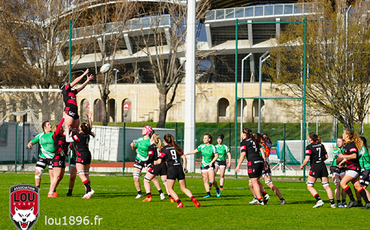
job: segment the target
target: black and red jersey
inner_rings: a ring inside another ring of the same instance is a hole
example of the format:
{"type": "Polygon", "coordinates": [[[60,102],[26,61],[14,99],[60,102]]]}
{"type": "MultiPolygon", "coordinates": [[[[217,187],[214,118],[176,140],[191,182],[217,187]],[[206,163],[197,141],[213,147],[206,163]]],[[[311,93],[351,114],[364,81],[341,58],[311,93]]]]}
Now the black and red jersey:
{"type": "Polygon", "coordinates": [[[167,145],[161,149],[159,156],[159,158],[164,160],[167,164],[168,169],[169,168],[177,166],[181,166],[181,163],[180,158],[181,158],[180,154],[178,154],[173,145],[167,145]]]}
{"type": "Polygon", "coordinates": [[[349,155],[356,154],[356,158],[354,159],[348,159],[346,162],[347,166],[346,168],[350,170],[356,170],[356,171],[360,170],[359,157],[359,153],[357,148],[354,142],[349,142],[351,143],[347,143],[344,148],[344,156],[349,155]]]}
{"type": "Polygon", "coordinates": [[[148,158],[149,156],[147,163],[147,165],[153,164],[154,161],[158,160],[160,153],[158,149],[156,144],[151,144],[148,148],[148,158]]]}
{"type": "Polygon", "coordinates": [[[245,152],[246,154],[246,158],[248,161],[255,162],[259,163],[259,161],[262,161],[263,164],[263,159],[259,151],[260,146],[257,146],[255,142],[250,138],[245,138],[247,139],[243,139],[240,144],[240,149],[241,153],[245,152]]]}
{"type": "Polygon", "coordinates": [[[63,135],[58,135],[60,134],[53,136],[54,140],[55,152],[56,155],[60,155],[62,149],[64,152],[64,154],[67,154],[68,148],[68,143],[66,141],[66,137],[63,135]]]}
{"type": "Polygon", "coordinates": [[[81,156],[81,154],[91,154],[89,150],[89,149],[88,145],[90,140],[90,136],[91,135],[80,132],[78,134],[74,135],[73,134],[73,138],[76,144],[76,151],[78,156],[81,156]]]}
{"type": "Polygon", "coordinates": [[[69,85],[71,84],[66,84],[62,89],[63,100],[66,106],[69,104],[76,105],[77,105],[76,96],[78,92],[76,89],[71,89],[73,88],[69,85]]]}
{"type": "Polygon", "coordinates": [[[314,142],[315,143],[312,143],[306,147],[306,151],[305,155],[308,156],[310,156],[310,162],[311,166],[315,164],[323,164],[326,159],[326,156],[327,152],[323,144],[314,142]]]}

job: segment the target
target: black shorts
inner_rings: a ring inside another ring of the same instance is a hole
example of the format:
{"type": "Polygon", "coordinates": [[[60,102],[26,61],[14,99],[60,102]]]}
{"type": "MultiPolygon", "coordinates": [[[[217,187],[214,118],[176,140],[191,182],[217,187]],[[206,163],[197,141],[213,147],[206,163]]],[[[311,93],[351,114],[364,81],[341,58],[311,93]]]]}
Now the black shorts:
{"type": "Polygon", "coordinates": [[[143,167],[144,169],[146,162],[147,161],[141,161],[137,159],[135,159],[134,167],[140,169],[141,171],[143,167]]]}
{"type": "Polygon", "coordinates": [[[215,163],[215,166],[222,167],[226,167],[226,159],[225,161],[221,161],[217,160],[215,163]]]}
{"type": "Polygon", "coordinates": [[[364,170],[366,171],[362,171],[360,174],[360,178],[359,180],[362,185],[368,186],[370,183],[370,170],[364,170]]]}
{"type": "Polygon", "coordinates": [[[91,162],[91,153],[78,153],[77,156],[78,154],[77,158],[76,163],[79,163],[84,165],[92,163],[91,162]]]}
{"type": "Polygon", "coordinates": [[[75,120],[79,119],[78,110],[77,105],[69,104],[67,104],[64,110],[64,111],[67,115],[71,117],[75,120]]]}
{"type": "Polygon", "coordinates": [[[56,155],[55,156],[53,160],[53,167],[58,167],[65,168],[65,154],[64,156],[56,155]]]}
{"type": "Polygon", "coordinates": [[[249,178],[257,178],[261,177],[262,173],[262,171],[264,167],[263,160],[262,162],[258,161],[248,161],[248,174],[249,178]]]}
{"type": "Polygon", "coordinates": [[[330,166],[330,174],[332,175],[336,175],[334,174],[339,175],[344,175],[346,170],[345,168],[340,168],[336,166],[330,166]]]}
{"type": "Polygon", "coordinates": [[[159,165],[153,165],[148,168],[148,172],[156,176],[161,175],[167,175],[167,166],[163,163],[159,165]]]}
{"type": "Polygon", "coordinates": [[[53,159],[49,158],[51,159],[47,158],[43,158],[39,157],[37,162],[36,163],[36,167],[40,167],[44,169],[45,169],[46,166],[48,166],[49,170],[52,170],[53,168],[53,159]]]}
{"type": "Polygon", "coordinates": [[[262,177],[271,176],[271,171],[270,166],[269,164],[267,169],[266,170],[263,166],[262,174],[262,177]]]}
{"type": "Polygon", "coordinates": [[[309,175],[316,178],[328,177],[328,172],[326,167],[324,163],[320,164],[316,164],[312,165],[310,171],[309,170],[309,175]]]}
{"type": "Polygon", "coordinates": [[[185,176],[182,166],[173,166],[175,167],[168,168],[167,171],[167,179],[175,180],[177,179],[179,181],[185,179],[185,176]]]}

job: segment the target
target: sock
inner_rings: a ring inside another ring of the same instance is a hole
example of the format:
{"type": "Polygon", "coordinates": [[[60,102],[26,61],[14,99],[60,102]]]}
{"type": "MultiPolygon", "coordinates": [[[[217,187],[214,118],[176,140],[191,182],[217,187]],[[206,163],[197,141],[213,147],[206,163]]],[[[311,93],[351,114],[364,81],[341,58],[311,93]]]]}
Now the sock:
{"type": "Polygon", "coordinates": [[[285,200],[283,197],[280,199],[281,201],[285,200]]]}
{"type": "Polygon", "coordinates": [[[210,192],[207,192],[207,195],[211,196],[210,192]]]}
{"type": "Polygon", "coordinates": [[[69,130],[71,129],[66,129],[66,142],[74,142],[72,137],[70,137],[70,135],[69,130]]]}
{"type": "Polygon", "coordinates": [[[146,194],[147,198],[151,198],[151,193],[148,193],[146,194]]]}
{"type": "Polygon", "coordinates": [[[337,200],[337,204],[341,203],[340,202],[340,200],[337,200]]]}
{"type": "Polygon", "coordinates": [[[342,203],[346,202],[346,199],[342,199],[342,203]]]}
{"type": "Polygon", "coordinates": [[[194,200],[192,199],[196,199],[192,196],[190,198],[192,202],[194,200]]]}
{"type": "Polygon", "coordinates": [[[90,192],[91,190],[90,183],[91,182],[87,180],[83,182],[83,183],[87,189],[86,192],[90,192]]]}
{"type": "Polygon", "coordinates": [[[217,191],[219,191],[221,189],[217,187],[216,190],[217,191]]]}
{"type": "Polygon", "coordinates": [[[321,200],[321,198],[318,194],[318,192],[315,196],[314,194],[314,197],[316,200],[317,201],[321,200]]]}
{"type": "Polygon", "coordinates": [[[169,193],[168,195],[169,199],[172,199],[172,197],[169,193]]]}
{"type": "Polygon", "coordinates": [[[70,189],[69,188],[68,193],[72,193],[72,189],[70,189]]]}
{"type": "Polygon", "coordinates": [[[158,190],[159,194],[162,194],[164,192],[162,190],[158,190]]]}
{"type": "MultiPolygon", "coordinates": [[[[365,191],[363,187],[362,189],[360,189],[359,193],[363,199],[364,199],[365,203],[369,203],[369,200],[368,199],[365,191]]],[[[359,203],[361,202],[360,200],[359,203]]]]}
{"type": "Polygon", "coordinates": [[[182,202],[180,201],[182,200],[178,199],[176,201],[178,204],[182,202]]]}
{"type": "Polygon", "coordinates": [[[40,184],[39,186],[36,187],[40,188],[40,184]]]}
{"type": "Polygon", "coordinates": [[[50,195],[54,193],[52,192],[47,193],[50,194],[50,195]]]}
{"type": "Polygon", "coordinates": [[[141,189],[139,192],[138,190],[138,194],[141,195],[142,195],[141,189]]]}
{"type": "Polygon", "coordinates": [[[350,198],[351,201],[355,201],[355,200],[352,193],[351,189],[348,185],[346,188],[344,188],[345,191],[350,198]]]}
{"type": "Polygon", "coordinates": [[[223,185],[220,185],[220,188],[223,188],[223,185]]]}
{"type": "Polygon", "coordinates": [[[263,191],[262,194],[262,196],[265,196],[267,194],[266,191],[263,191]]]}
{"type": "Polygon", "coordinates": [[[263,201],[262,196],[261,198],[257,198],[260,203],[264,202],[263,201]]]}
{"type": "Polygon", "coordinates": [[[56,192],[56,189],[54,189],[54,192],[56,192]]]}
{"type": "Polygon", "coordinates": [[[331,204],[335,204],[334,199],[329,199],[331,204]]]}

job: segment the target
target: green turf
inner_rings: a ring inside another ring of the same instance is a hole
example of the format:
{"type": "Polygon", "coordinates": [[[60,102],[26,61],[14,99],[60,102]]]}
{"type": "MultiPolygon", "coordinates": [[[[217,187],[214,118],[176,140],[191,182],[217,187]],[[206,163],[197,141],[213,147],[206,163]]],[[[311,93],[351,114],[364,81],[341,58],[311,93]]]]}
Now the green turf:
{"type": "MultiPolygon", "coordinates": [[[[368,218],[370,211],[359,208],[347,209],[343,208],[331,209],[326,195],[320,183],[315,186],[318,190],[325,203],[324,207],[313,209],[315,201],[307,190],[304,182],[295,181],[278,181],[274,182],[289,203],[281,206],[279,199],[268,189],[271,199],[267,206],[248,205],[248,203],[252,198],[251,192],[246,189],[248,181],[244,178],[236,179],[227,179],[220,198],[216,198],[214,189],[211,190],[213,197],[208,200],[201,197],[205,195],[202,178],[187,178],[187,185],[201,204],[202,208],[196,208],[192,202],[181,192],[176,182],[175,190],[180,196],[184,204],[184,208],[178,210],[175,204],[170,203],[168,199],[161,201],[155,188],[152,185],[153,199],[152,203],[144,203],[134,199],[136,194],[132,177],[112,176],[91,176],[92,187],[96,192],[90,200],[81,199],[84,189],[81,182],[77,177],[73,197],[65,197],[67,190],[69,175],[65,176],[58,189],[59,198],[47,198],[48,186],[48,175],[43,175],[40,198],[40,216],[33,229],[168,229],[241,229],[245,228],[266,229],[369,229],[369,223],[368,218]],[[74,225],[46,225],[45,218],[62,218],[66,216],[67,224],[70,216],[88,216],[91,223],[97,214],[102,219],[99,226],[93,225],[77,225],[77,221],[74,225]]],[[[14,185],[25,183],[34,184],[34,174],[28,174],[0,173],[0,198],[1,214],[0,229],[16,229],[9,217],[9,188],[14,185]]]]}

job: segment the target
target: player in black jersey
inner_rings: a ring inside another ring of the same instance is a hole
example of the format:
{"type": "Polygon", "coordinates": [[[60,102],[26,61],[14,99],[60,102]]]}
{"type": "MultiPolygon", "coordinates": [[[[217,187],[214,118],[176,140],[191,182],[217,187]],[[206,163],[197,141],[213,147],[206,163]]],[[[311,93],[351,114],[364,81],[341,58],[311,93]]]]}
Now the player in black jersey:
{"type": "Polygon", "coordinates": [[[315,181],[316,183],[317,178],[320,178],[323,186],[327,193],[329,199],[331,203],[331,208],[336,208],[334,201],[333,193],[329,185],[328,172],[324,161],[328,158],[326,149],[325,148],[320,137],[315,133],[311,132],[308,137],[308,139],[311,144],[306,147],[306,156],[303,162],[300,167],[301,171],[305,165],[310,161],[311,168],[309,174],[307,182],[306,181],[308,191],[314,196],[317,202],[313,207],[314,208],[320,207],[324,205],[324,203],[321,199],[314,187],[315,181]]]}
{"type": "Polygon", "coordinates": [[[91,153],[89,150],[88,144],[91,136],[96,136],[92,132],[92,124],[91,117],[92,113],[90,111],[87,116],[89,121],[89,125],[84,122],[79,125],[79,130],[77,134],[73,135],[73,139],[76,143],[76,147],[77,159],[76,161],[77,173],[84,185],[86,190],[85,195],[81,198],[88,199],[94,194],[94,190],[91,189],[90,184],[89,172],[91,160],[91,153]]]}
{"type": "Polygon", "coordinates": [[[144,178],[144,185],[146,192],[146,198],[142,201],[145,202],[151,202],[152,200],[150,181],[152,180],[159,192],[161,200],[165,199],[165,196],[161,189],[160,185],[158,180],[153,180],[156,176],[160,175],[163,183],[166,189],[167,194],[169,194],[170,199],[173,203],[175,202],[172,197],[168,192],[167,185],[167,168],[164,161],[160,164],[158,165],[154,165],[154,161],[158,160],[160,153],[159,151],[163,148],[163,145],[159,134],[155,133],[151,136],[151,144],[148,149],[148,154],[149,158],[147,162],[146,161],[147,168],[147,172],[144,178]]]}
{"type": "Polygon", "coordinates": [[[69,84],[66,82],[61,82],[59,86],[62,91],[63,99],[65,106],[63,117],[65,119],[66,139],[67,142],[72,142],[73,140],[70,136],[69,131],[74,128],[78,128],[80,121],[78,113],[77,99],[76,98],[77,93],[84,89],[88,82],[92,80],[94,77],[92,74],[88,76],[87,75],[87,80],[77,89],[72,89],[73,87],[81,81],[84,76],[88,74],[89,70],[88,68],[82,75],[76,78],[73,82],[69,84]]]}
{"type": "Polygon", "coordinates": [[[259,144],[253,135],[252,130],[248,128],[244,128],[241,133],[242,140],[240,146],[240,150],[241,152],[239,160],[236,168],[235,169],[236,174],[240,171],[240,167],[245,157],[248,162],[248,174],[253,186],[254,191],[254,195],[258,198],[258,202],[255,204],[264,205],[264,203],[261,194],[261,190],[259,184],[259,180],[262,175],[262,171],[264,167],[267,167],[265,156],[263,152],[259,153],[259,144]]]}
{"type": "Polygon", "coordinates": [[[165,147],[162,148],[160,152],[160,156],[158,160],[153,163],[156,165],[160,165],[163,159],[167,165],[167,184],[169,192],[176,201],[178,203],[177,208],[183,207],[183,204],[173,189],[176,179],[179,181],[180,187],[183,192],[192,200],[196,207],[200,207],[200,203],[194,198],[190,190],[186,188],[186,184],[184,172],[183,170],[187,171],[186,166],[186,157],[183,153],[181,148],[175,144],[173,136],[170,134],[165,134],[164,141],[165,147]],[[184,169],[181,164],[180,158],[183,158],[184,169]]]}
{"type": "Polygon", "coordinates": [[[361,146],[362,142],[356,133],[349,129],[346,129],[343,133],[343,138],[346,143],[345,147],[344,154],[338,154],[338,158],[344,159],[339,163],[338,167],[342,167],[345,162],[347,164],[347,168],[346,173],[340,183],[342,187],[350,198],[350,201],[347,207],[348,209],[354,206],[356,202],[352,193],[351,188],[347,184],[351,182],[356,190],[357,190],[366,203],[365,205],[365,209],[370,209],[370,203],[365,190],[366,188],[365,186],[360,184],[359,179],[360,170],[359,157],[359,153],[358,149],[360,149],[363,147],[361,146]]]}
{"type": "Polygon", "coordinates": [[[58,185],[63,178],[65,171],[65,164],[66,154],[68,150],[68,147],[63,133],[64,131],[62,127],[64,119],[64,117],[57,126],[53,126],[53,135],[55,150],[55,155],[53,159],[53,174],[54,176],[52,182],[51,181],[48,197],[58,197],[57,192],[56,194],[56,189],[58,185]]]}

